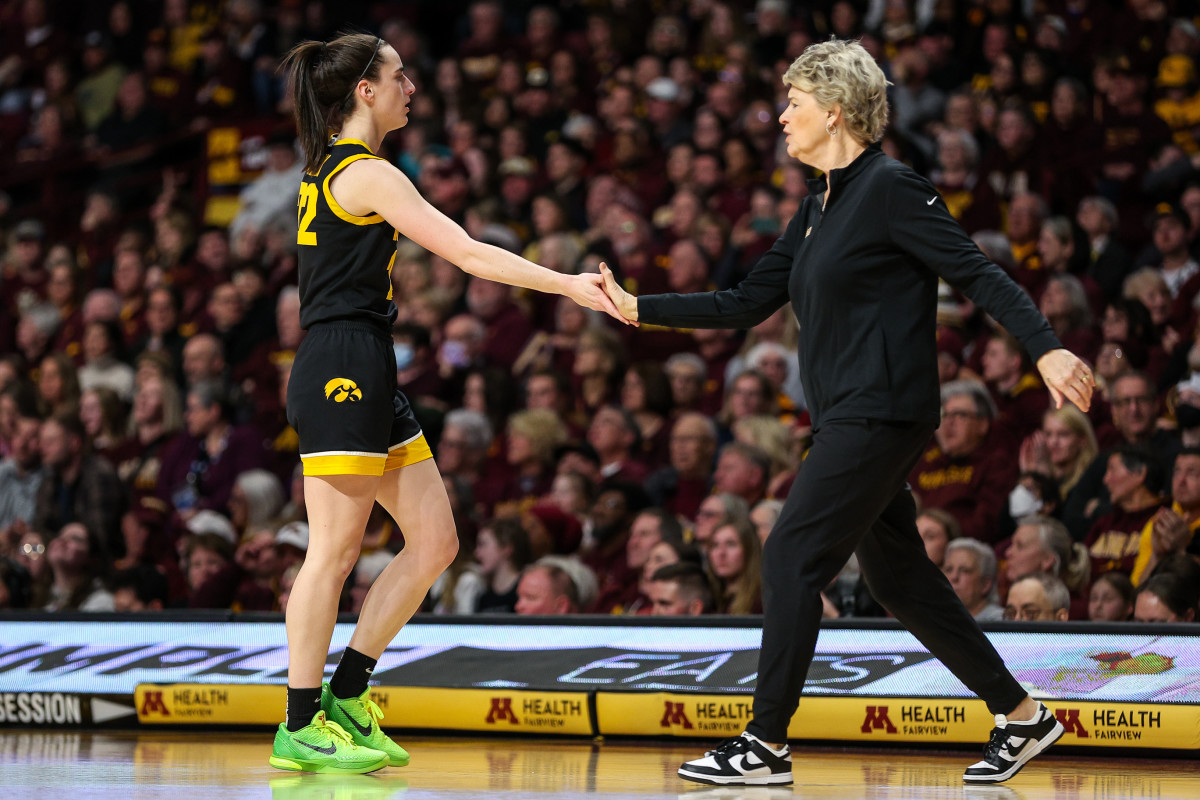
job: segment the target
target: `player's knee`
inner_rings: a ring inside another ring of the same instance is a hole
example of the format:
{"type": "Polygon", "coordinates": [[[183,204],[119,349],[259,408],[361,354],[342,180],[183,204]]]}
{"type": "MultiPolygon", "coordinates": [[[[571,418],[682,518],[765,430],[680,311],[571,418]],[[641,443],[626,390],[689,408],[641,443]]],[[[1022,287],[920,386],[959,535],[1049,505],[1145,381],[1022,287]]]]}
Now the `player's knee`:
{"type": "Polygon", "coordinates": [[[310,552],[305,559],[306,564],[316,567],[320,573],[344,582],[354,570],[360,553],[360,548],[357,544],[339,552],[324,552],[318,553],[310,552]]]}
{"type": "Polygon", "coordinates": [[[437,571],[439,574],[451,565],[457,556],[459,551],[460,545],[456,534],[450,534],[452,535],[440,537],[435,546],[434,560],[437,566],[437,571]]]}

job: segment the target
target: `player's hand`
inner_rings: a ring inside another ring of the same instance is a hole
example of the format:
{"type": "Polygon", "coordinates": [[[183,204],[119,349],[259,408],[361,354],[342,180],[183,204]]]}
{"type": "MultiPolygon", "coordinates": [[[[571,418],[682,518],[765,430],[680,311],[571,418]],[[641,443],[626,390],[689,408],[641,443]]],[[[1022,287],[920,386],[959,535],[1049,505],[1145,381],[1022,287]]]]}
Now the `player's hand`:
{"type": "Polygon", "coordinates": [[[617,282],[614,275],[604,262],[600,262],[600,274],[603,280],[603,285],[608,296],[623,316],[633,324],[637,325],[638,315],[637,298],[624,290],[617,282]]]}
{"type": "Polygon", "coordinates": [[[1055,408],[1062,408],[1064,401],[1069,401],[1085,412],[1089,409],[1092,395],[1095,387],[1095,380],[1091,370],[1083,361],[1066,349],[1060,348],[1046,352],[1037,362],[1037,367],[1055,402],[1055,408]]]}
{"type": "Polygon", "coordinates": [[[565,294],[578,304],[583,307],[604,312],[615,319],[626,324],[635,324],[621,313],[605,291],[604,282],[602,276],[594,273],[585,273],[572,276],[565,294]]]}

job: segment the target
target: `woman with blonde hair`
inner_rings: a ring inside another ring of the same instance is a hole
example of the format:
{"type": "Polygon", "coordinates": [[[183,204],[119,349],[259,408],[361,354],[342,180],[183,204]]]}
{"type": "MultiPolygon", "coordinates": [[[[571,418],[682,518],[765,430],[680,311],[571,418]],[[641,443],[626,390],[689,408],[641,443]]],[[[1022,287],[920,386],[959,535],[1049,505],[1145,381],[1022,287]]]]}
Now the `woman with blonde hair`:
{"type": "Polygon", "coordinates": [[[799,462],[793,446],[792,432],[776,417],[765,415],[755,415],[737,420],[733,423],[732,432],[735,440],[753,445],[763,451],[770,459],[771,467],[767,490],[767,497],[779,497],[786,493],[778,491],[793,481],[799,462]]]}
{"type": "Polygon", "coordinates": [[[510,475],[499,494],[493,515],[499,514],[507,504],[536,500],[550,491],[554,480],[553,454],[556,447],[566,442],[568,435],[566,426],[556,413],[547,409],[532,409],[515,413],[509,418],[506,429],[506,457],[510,475]]]}
{"type": "Polygon", "coordinates": [[[1062,725],[1016,681],[942,573],[927,556],[915,524],[916,511],[906,478],[924,451],[941,417],[935,331],[938,277],[964,293],[1019,340],[1032,357],[1058,407],[1067,401],[1088,409],[1094,383],[1089,367],[1063,347],[1029,297],[970,241],[930,182],[880,148],[887,119],[887,78],[859,42],[834,39],[809,45],[784,73],[787,103],[779,117],[787,155],[820,171],[785,232],[733,290],[633,297],[620,288],[610,270],[603,268],[606,289],[625,318],[655,325],[695,328],[751,328],[791,301],[802,331],[799,360],[814,431],[813,443],[764,552],[764,584],[768,595],[752,718],[743,734],[679,768],[681,778],[719,785],[781,785],[793,782],[786,734],[813,657],[822,610],[821,592],[854,552],[873,595],[970,689],[983,698],[997,720],[982,760],[963,772],[965,783],[998,783],[1008,779],[1065,733],[1062,725]]]}
{"type": "Polygon", "coordinates": [[[1068,527],[1081,538],[1086,535],[1089,524],[1085,508],[1090,498],[1091,489],[1075,491],[1083,475],[1098,453],[1099,447],[1090,419],[1076,407],[1065,404],[1061,409],[1050,408],[1043,416],[1042,428],[1029,436],[1021,446],[1019,453],[1019,468],[1021,473],[1034,472],[1049,476],[1058,482],[1061,500],[1059,516],[1068,527]]]}

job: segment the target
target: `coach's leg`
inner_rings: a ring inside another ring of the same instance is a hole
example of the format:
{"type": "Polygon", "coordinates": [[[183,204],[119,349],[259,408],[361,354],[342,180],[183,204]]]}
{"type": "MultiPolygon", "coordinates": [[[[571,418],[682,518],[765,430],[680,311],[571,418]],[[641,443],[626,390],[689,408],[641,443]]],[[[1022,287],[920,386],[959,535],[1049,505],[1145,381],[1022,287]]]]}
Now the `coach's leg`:
{"type": "Polygon", "coordinates": [[[857,549],[858,560],[872,595],[968,688],[985,700],[991,713],[1005,715],[1017,720],[1030,718],[1036,712],[1036,704],[1010,674],[999,655],[960,600],[942,571],[928,558],[915,524],[915,506],[910,491],[902,490],[896,493],[857,549]]]}
{"type": "Polygon", "coordinates": [[[449,501],[441,476],[433,459],[428,459],[386,472],[378,488],[377,499],[395,520],[404,536],[405,547],[378,577],[365,598],[349,647],[376,660],[419,607],[434,581],[452,562],[458,551],[458,539],[449,501]]]}
{"type": "Polygon", "coordinates": [[[797,708],[817,640],[822,610],[821,591],[837,574],[892,495],[903,485],[908,472],[928,440],[928,425],[895,425],[866,420],[830,422],[820,429],[765,546],[763,561],[764,593],[763,637],[750,732],[767,743],[785,743],[788,724],[797,708]]]}

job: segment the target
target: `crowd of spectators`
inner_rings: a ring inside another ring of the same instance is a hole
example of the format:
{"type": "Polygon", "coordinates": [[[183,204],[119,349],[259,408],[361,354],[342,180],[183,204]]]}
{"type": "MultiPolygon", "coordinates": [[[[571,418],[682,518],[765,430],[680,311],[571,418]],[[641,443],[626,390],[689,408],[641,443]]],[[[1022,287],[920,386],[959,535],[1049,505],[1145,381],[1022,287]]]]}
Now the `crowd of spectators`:
{"type": "MultiPolygon", "coordinates": [[[[1020,345],[945,285],[937,306],[943,425],[911,476],[925,546],[976,618],[1192,621],[1200,588],[1200,162],[1200,38],[1188,4],[1163,0],[946,3],[752,0],[633,2],[375,2],[108,0],[78,5],[50,0],[0,0],[0,141],[15,167],[0,184],[0,608],[283,610],[309,540],[296,436],[282,407],[293,357],[302,336],[296,280],[296,151],[279,59],[301,38],[329,39],[347,23],[377,33],[398,51],[416,87],[407,127],[387,138],[380,153],[405,171],[434,205],[479,237],[561,271],[595,270],[605,260],[634,293],[703,291],[735,285],[784,228],[805,196],[810,170],[785,157],[779,134],[783,68],[810,43],[832,36],[860,38],[893,82],[885,151],[928,176],[977,245],[1032,295],[1066,347],[1095,365],[1099,389],[1090,411],[1056,408],[1020,345]],[[203,131],[266,123],[261,175],[246,186],[227,226],[206,218],[203,131]],[[63,171],[82,190],[48,202],[28,186],[63,171]]],[[[786,307],[749,332],[617,327],[569,302],[477,279],[401,239],[393,271],[397,373],[442,468],[462,542],[457,559],[431,590],[425,609],[435,612],[690,614],[761,612],[761,553],[812,435],[795,350],[802,333],[786,307]]],[[[377,506],[341,607],[354,612],[404,536],[377,506]]],[[[825,592],[826,616],[883,616],[852,560],[825,592]]]]}

